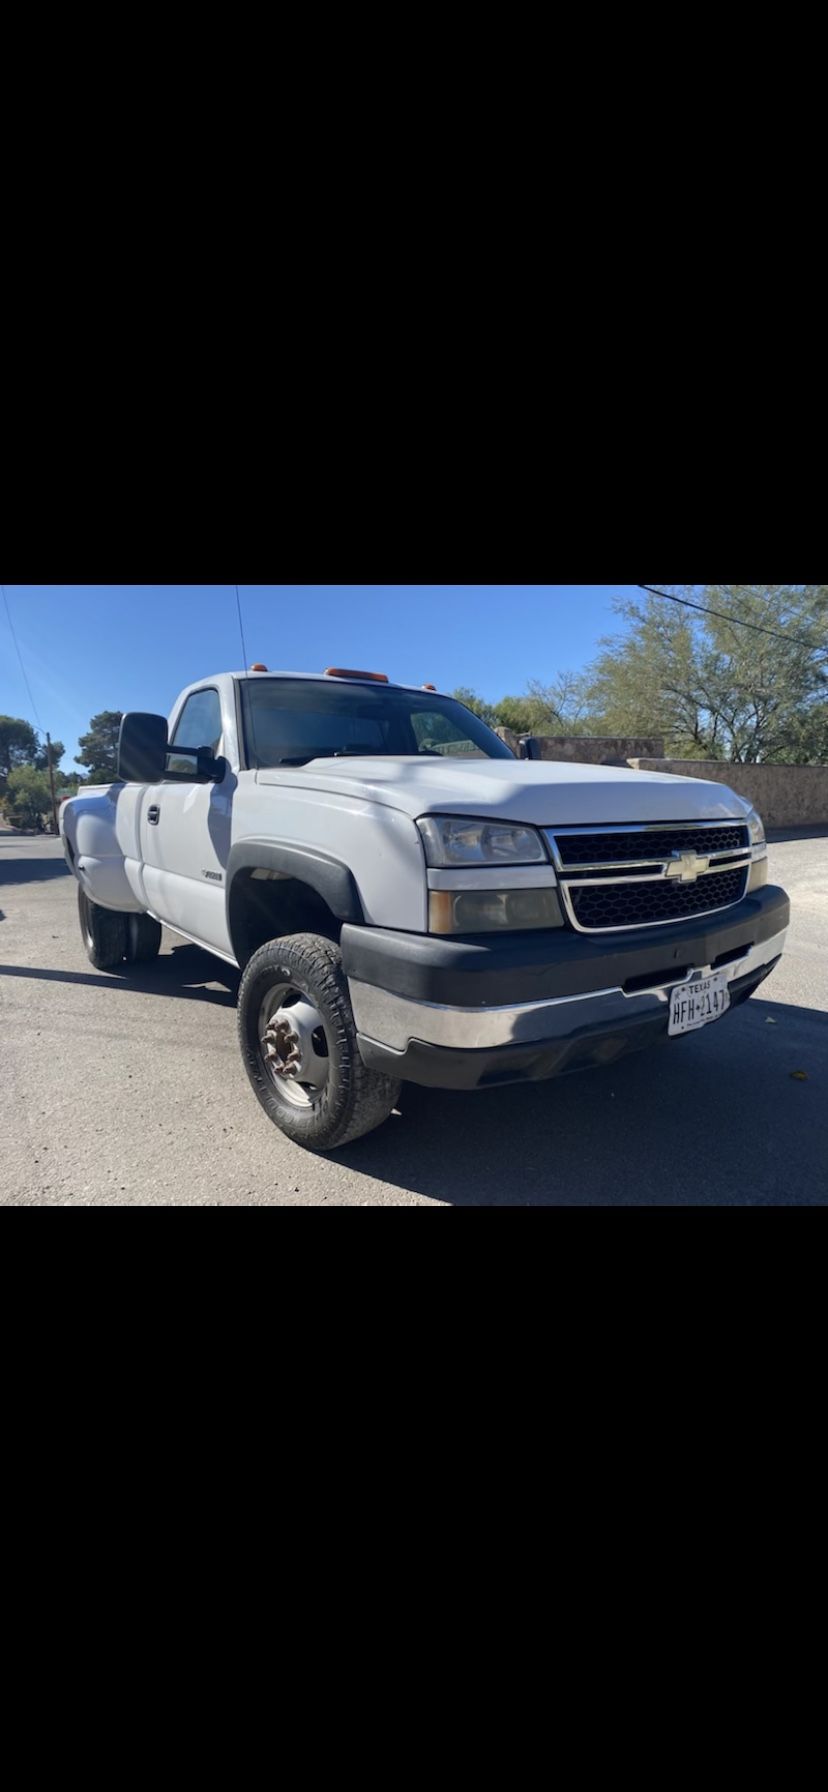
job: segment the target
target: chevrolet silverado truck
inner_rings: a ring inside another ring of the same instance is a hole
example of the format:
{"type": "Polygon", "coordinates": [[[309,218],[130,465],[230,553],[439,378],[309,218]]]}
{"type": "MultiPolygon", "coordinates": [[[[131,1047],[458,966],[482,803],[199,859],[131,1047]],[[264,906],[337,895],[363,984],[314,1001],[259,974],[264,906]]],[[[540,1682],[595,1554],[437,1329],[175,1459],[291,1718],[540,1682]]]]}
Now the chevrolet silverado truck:
{"type": "Polygon", "coordinates": [[[394,1108],[403,1081],[466,1091],[613,1063],[626,1052],[719,1022],[767,978],[783,952],[790,909],[784,890],[770,886],[763,824],[751,805],[722,784],[601,766],[546,763],[520,758],[467,707],[430,687],[393,684],[383,675],[331,668],[323,674],[272,673],[258,666],[205,679],[183,691],[169,717],[128,713],[121,725],[118,780],[65,802],[59,821],[65,853],[77,882],[81,932],[94,967],[123,974],[159,952],[163,926],[239,969],[238,1028],[243,1063],[260,1104],[286,1136],[318,1152],[340,1147],[379,1126],[394,1108]]]}

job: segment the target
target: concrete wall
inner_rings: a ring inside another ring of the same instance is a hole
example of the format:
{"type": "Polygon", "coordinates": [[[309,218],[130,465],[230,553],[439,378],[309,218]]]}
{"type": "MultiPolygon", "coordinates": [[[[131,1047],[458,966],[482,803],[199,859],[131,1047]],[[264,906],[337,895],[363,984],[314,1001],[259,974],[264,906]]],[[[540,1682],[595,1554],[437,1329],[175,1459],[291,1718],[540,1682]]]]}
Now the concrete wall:
{"type": "Polygon", "coordinates": [[[634,768],[722,783],[755,804],[767,826],[776,828],[828,824],[828,765],[806,766],[774,764],[752,765],[665,759],[660,756],[630,756],[634,768]]]}

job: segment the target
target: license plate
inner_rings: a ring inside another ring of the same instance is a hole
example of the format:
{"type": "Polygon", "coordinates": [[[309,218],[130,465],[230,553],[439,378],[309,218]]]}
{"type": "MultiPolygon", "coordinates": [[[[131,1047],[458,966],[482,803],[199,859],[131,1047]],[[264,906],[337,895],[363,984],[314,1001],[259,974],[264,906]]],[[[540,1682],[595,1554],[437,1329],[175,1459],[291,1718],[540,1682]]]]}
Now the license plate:
{"type": "Polygon", "coordinates": [[[726,971],[721,971],[691,984],[677,987],[671,994],[668,1030],[669,1036],[677,1036],[702,1027],[721,1018],[727,1011],[730,1005],[730,995],[726,971]]]}

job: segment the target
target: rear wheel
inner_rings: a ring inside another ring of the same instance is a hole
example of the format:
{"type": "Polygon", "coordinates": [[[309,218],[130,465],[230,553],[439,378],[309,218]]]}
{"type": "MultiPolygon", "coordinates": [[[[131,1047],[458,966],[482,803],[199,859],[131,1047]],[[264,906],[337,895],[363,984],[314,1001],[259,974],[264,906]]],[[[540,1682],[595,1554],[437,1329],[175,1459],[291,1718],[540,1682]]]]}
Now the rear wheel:
{"type": "Polygon", "coordinates": [[[144,963],[153,960],[159,954],[162,938],[162,926],[152,917],[144,913],[127,915],[127,958],[130,963],[144,963]]]}
{"type": "Polygon", "coordinates": [[[123,962],[128,949],[127,916],[121,913],[104,909],[90,900],[84,890],[79,887],[78,898],[80,926],[89,959],[95,968],[102,970],[114,969],[123,962]]]}
{"type": "Polygon", "coordinates": [[[242,1056],[255,1093],[270,1118],[292,1140],[318,1152],[338,1148],[382,1125],[396,1104],[401,1084],[365,1067],[357,1045],[356,1028],[338,946],[321,936],[306,934],[269,942],[252,957],[246,968],[239,993],[238,1024],[242,1056]]]}

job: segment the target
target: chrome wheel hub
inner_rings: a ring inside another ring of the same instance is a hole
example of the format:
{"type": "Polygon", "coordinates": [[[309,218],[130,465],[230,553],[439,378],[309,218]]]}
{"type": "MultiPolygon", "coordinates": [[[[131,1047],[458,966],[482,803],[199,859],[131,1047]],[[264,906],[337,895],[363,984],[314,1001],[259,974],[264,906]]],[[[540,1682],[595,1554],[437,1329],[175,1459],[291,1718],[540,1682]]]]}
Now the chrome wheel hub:
{"type": "Polygon", "coordinates": [[[329,1071],[328,1045],[321,1016],[311,1001],[299,991],[288,986],[281,986],[270,991],[262,1005],[259,1021],[259,1040],[263,1059],[280,1097],[297,1106],[312,1106],[320,1097],[327,1083],[329,1071]]]}

